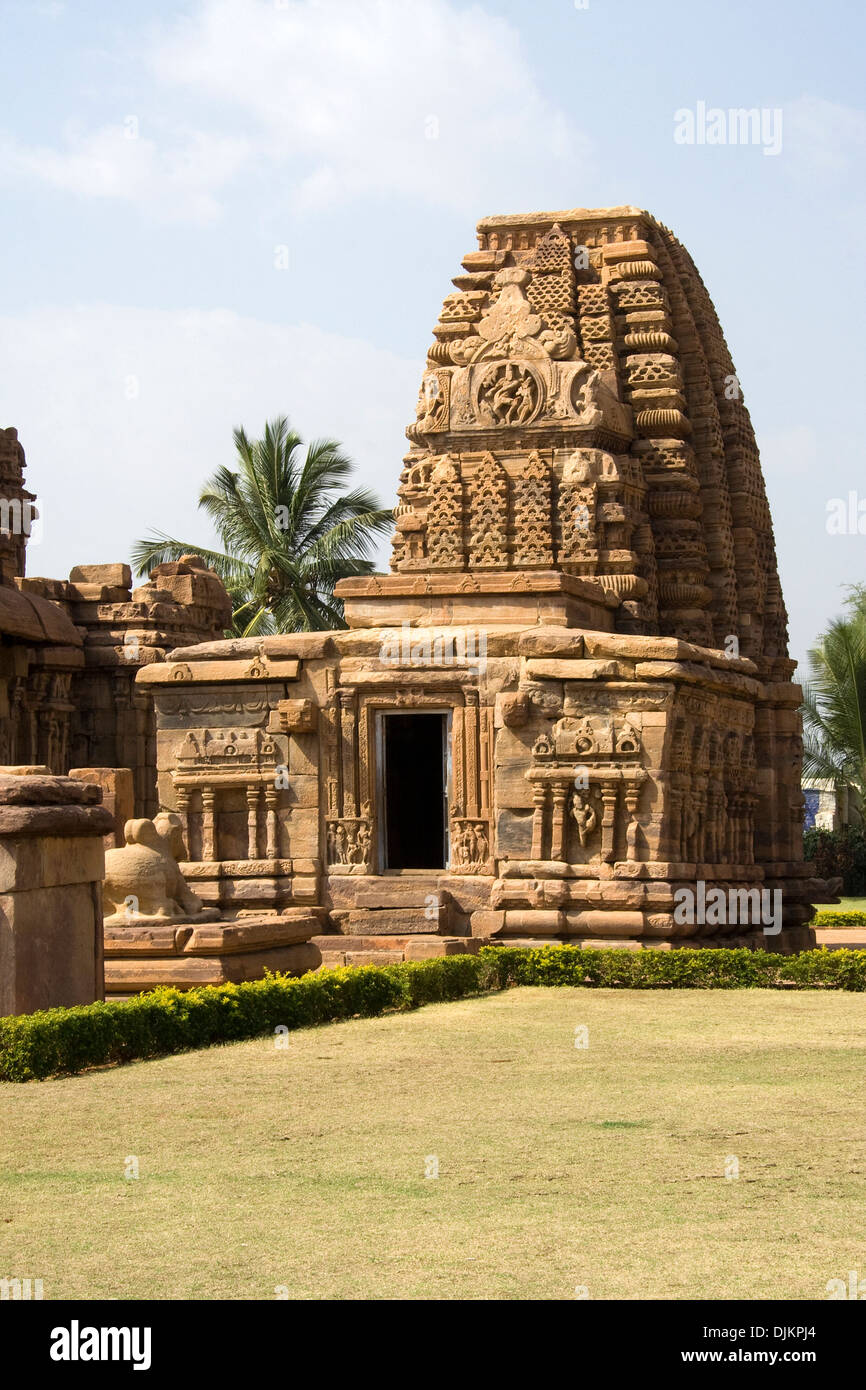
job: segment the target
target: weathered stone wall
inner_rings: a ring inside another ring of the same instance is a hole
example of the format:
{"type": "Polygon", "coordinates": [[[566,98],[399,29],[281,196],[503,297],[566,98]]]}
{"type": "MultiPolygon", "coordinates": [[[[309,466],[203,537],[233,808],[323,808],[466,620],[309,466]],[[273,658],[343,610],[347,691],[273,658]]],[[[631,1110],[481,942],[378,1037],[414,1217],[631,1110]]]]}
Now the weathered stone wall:
{"type": "Polygon", "coordinates": [[[151,815],[157,812],[154,711],[146,689],[135,686],[135,675],[142,665],[163,660],[171,648],[222,636],[231,619],[231,605],[221,581],[195,554],[154,568],[148,582],[133,588],[132,572],[127,564],[80,565],[72,569],[69,580],[25,577],[26,545],[35,513],[34,495],[24,489],[25,454],[14,429],[0,430],[0,632],[0,763],[18,765],[39,764],[64,774],[71,765],[131,769],[137,814],[151,815]]]}
{"type": "Polygon", "coordinates": [[[104,997],[103,967],[102,884],[104,873],[103,837],[112,825],[111,815],[100,803],[101,792],[97,786],[50,775],[19,776],[0,774],[0,1015],[23,1013],[63,1005],[85,1004],[104,997]]]}
{"type": "Polygon", "coordinates": [[[484,634],[483,654],[466,650],[464,629],[412,629],[410,643],[392,628],[254,639],[186,648],[138,677],[155,693],[161,803],[183,817],[190,857],[183,872],[200,896],[226,914],[307,906],[346,936],[398,940],[401,954],[411,937],[536,939],[615,940],[635,944],[703,938],[789,949],[808,940],[802,929],[824,888],[802,863],[798,825],[790,809],[799,794],[795,766],[784,758],[771,779],[758,777],[755,733],[758,717],[781,749],[798,700],[794,688],[770,689],[757,679],[754,662],[672,639],[536,626],[491,628],[484,634]],[[381,872],[382,832],[376,718],[382,711],[446,710],[450,721],[449,861],[442,869],[405,877],[381,872]],[[778,939],[743,924],[685,929],[673,920],[674,891],[701,881],[736,891],[783,887],[784,929],[778,939]]]}
{"type": "Polygon", "coordinates": [[[135,676],[142,666],[163,660],[173,647],[221,636],[230,619],[230,604],[220,580],[193,555],[182,562],[155,567],[148,582],[133,588],[131,569],[123,564],[74,567],[68,582],[35,578],[17,580],[22,593],[58,604],[82,636],[81,664],[71,681],[68,698],[71,714],[65,766],[126,767],[132,770],[136,813],[147,817],[157,812],[154,709],[145,687],[136,687],[135,676]]]}

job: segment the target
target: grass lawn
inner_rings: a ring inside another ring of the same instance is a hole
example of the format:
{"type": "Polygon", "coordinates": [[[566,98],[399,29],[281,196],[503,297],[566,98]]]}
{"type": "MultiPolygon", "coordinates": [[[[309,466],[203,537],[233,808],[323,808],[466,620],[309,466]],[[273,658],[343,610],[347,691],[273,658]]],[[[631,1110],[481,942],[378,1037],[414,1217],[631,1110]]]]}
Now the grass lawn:
{"type": "Polygon", "coordinates": [[[862,1218],[866,1139],[866,1011],[862,995],[831,992],[719,991],[627,991],[525,988],[384,1018],[349,1022],[291,1034],[286,1051],[264,1039],[43,1083],[0,1086],[0,1276],[42,1278],[47,1298],[272,1298],[280,1285],[294,1298],[570,1299],[585,1285],[591,1298],[824,1299],[827,1280],[866,1268],[862,1218]],[[135,1155],[139,1180],[124,1179],[124,1162],[135,1155]],[[574,1047],[578,1025],[587,1025],[589,1048],[574,1047]],[[725,1179],[729,1155],[739,1160],[739,1178],[725,1179]],[[425,1178],[425,1161],[438,1158],[439,1178],[425,1178]]]}

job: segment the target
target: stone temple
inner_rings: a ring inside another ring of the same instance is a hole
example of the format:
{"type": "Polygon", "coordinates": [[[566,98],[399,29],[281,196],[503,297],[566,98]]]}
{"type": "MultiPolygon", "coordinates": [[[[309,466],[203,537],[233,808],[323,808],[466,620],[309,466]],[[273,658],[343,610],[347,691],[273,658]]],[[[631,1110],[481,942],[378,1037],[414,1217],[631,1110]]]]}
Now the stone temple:
{"type": "MultiPolygon", "coordinates": [[[[811,905],[829,895],[802,860],[801,731],[768,505],[752,426],[714,308],[691,258],[673,234],[646,212],[626,207],[486,218],[435,323],[398,492],[391,572],[341,583],[348,631],[186,644],[140,667],[136,686],[155,708],[158,801],[187,851],[182,873],[202,907],[217,979],[279,963],[302,939],[330,964],[413,958],[475,949],[481,941],[535,944],[551,941],[642,947],[752,945],[787,951],[812,945],[811,905]],[[781,931],[765,935],[759,917],[677,912],[683,887],[699,896],[715,887],[736,903],[755,903],[759,889],[781,894],[781,931]]],[[[171,937],[112,927],[115,990],[200,978],[171,937]]]]}

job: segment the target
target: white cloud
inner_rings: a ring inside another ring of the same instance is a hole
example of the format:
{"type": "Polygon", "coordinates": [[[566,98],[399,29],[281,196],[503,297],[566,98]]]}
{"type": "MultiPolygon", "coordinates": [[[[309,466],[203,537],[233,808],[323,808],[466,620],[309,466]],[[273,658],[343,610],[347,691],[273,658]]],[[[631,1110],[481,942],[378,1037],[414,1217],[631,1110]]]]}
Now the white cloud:
{"type": "Polygon", "coordinates": [[[359,466],[356,477],[377,490],[385,505],[393,505],[405,443],[401,431],[412,416],[421,366],[369,345],[303,325],[284,327],[225,312],[175,312],[96,306],[37,310],[0,319],[0,426],[16,425],[27,456],[27,484],[38,496],[45,529],[40,543],[27,549],[29,574],[65,577],[73,564],[128,560],[131,543],[153,527],[205,545],[210,539],[207,523],[195,504],[203,480],[221,463],[233,463],[232,428],[239,423],[255,435],[269,417],[286,412],[306,440],[326,435],[340,439],[359,466]]]}
{"type": "Polygon", "coordinates": [[[295,156],[309,164],[302,195],[307,202],[372,191],[411,194],[461,206],[503,198],[516,173],[538,172],[541,182],[568,161],[570,180],[578,179],[589,148],[540,90],[522,52],[518,34],[511,25],[476,6],[464,9],[440,0],[290,0],[279,6],[271,0],[206,0],[195,17],[166,32],[150,57],[161,78],[243,111],[257,123],[263,143],[276,161],[295,156]]]}
{"type": "MultiPolygon", "coordinates": [[[[151,211],[201,221],[215,216],[230,183],[250,159],[274,181],[270,195],[309,212],[363,195],[405,196],[467,211],[512,210],[513,188],[520,185],[527,207],[560,205],[564,168],[571,188],[587,182],[591,146],[542,91],[524,55],[517,30],[505,19],[441,0],[202,0],[192,14],[151,29],[136,48],[131,82],[142,91],[148,77],[159,89],[143,106],[141,137],[130,141],[116,126],[67,137],[61,149],[33,148],[17,142],[0,151],[0,172],[26,172],[68,191],[131,200],[151,211]],[[195,133],[172,126],[172,110],[195,111],[195,133]],[[220,132],[243,128],[243,141],[220,132]],[[160,116],[148,123],[148,109],[160,116]]],[[[256,198],[269,195],[263,178],[256,198]]]]}
{"type": "Polygon", "coordinates": [[[247,154],[245,141],[195,132],[179,133],[166,145],[142,135],[138,118],[130,115],[122,125],[104,127],[89,133],[66,129],[62,148],[28,147],[7,138],[0,142],[0,170],[6,175],[21,174],[34,177],[64,191],[83,196],[120,199],[144,206],[158,220],[208,222],[219,216],[218,191],[238,172],[247,154]]]}

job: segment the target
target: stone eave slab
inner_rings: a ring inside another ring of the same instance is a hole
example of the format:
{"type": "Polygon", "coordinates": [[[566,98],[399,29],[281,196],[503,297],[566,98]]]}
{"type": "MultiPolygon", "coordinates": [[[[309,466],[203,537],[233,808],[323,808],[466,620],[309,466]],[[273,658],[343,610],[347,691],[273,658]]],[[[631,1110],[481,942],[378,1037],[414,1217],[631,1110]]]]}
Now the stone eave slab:
{"type": "Polygon", "coordinates": [[[298,678],[300,666],[299,659],[275,660],[262,656],[246,657],[235,660],[169,661],[150,664],[141,668],[136,678],[138,683],[149,685],[181,685],[232,682],[241,683],[280,680],[294,681],[298,678]]]}

